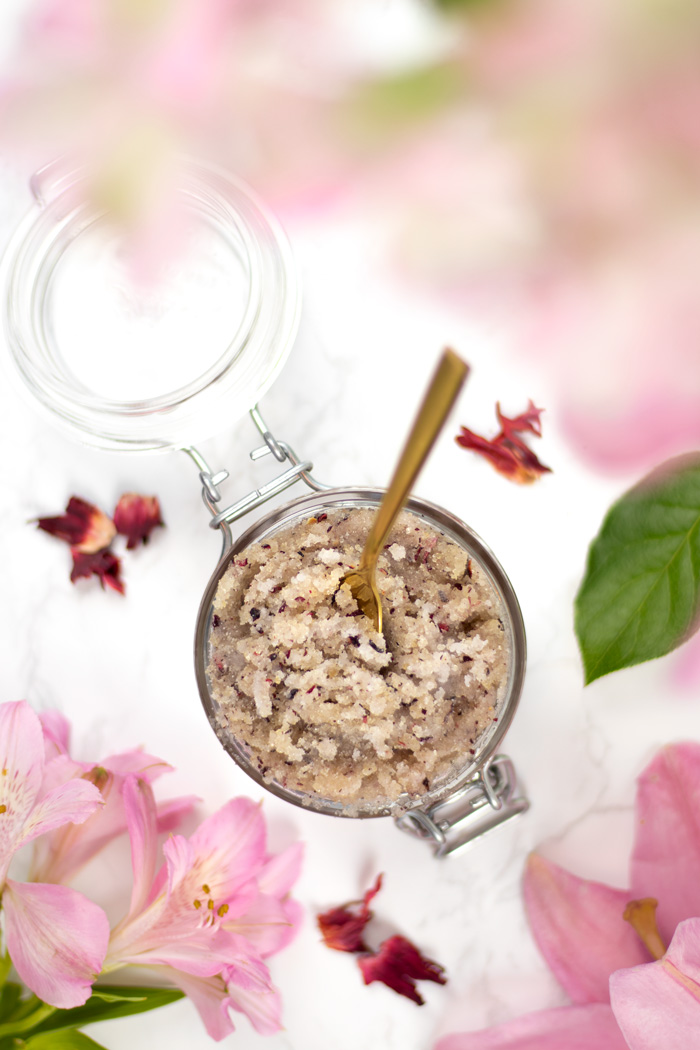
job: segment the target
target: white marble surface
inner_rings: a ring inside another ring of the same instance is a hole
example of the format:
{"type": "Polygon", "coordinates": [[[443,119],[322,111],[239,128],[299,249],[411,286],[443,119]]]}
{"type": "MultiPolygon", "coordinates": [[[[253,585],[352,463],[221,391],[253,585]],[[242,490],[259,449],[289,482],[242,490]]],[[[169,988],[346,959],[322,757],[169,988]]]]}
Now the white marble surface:
{"type": "MultiPolygon", "coordinates": [[[[418,494],[444,505],[470,523],[499,556],[519,595],[528,635],[529,663],[521,705],[503,748],[514,760],[532,803],[531,811],[456,857],[436,863],[425,846],[402,835],[389,821],[344,821],[302,812],[268,795],[263,801],[273,847],[300,837],[306,842],[306,863],[296,892],[306,909],[306,923],[294,945],[272,960],[272,972],[284,998],[285,1032],[264,1040],[242,1019],[224,1045],[255,1050],[427,1050],[440,1033],[485,1025],[563,1001],[528,933],[519,887],[525,856],[535,846],[579,873],[623,885],[631,836],[634,778],[662,742],[700,736],[700,699],[672,684],[672,658],[612,676],[585,689],[572,626],[572,605],[588,546],[607,506],[632,478],[602,479],[583,468],[559,436],[556,395],[544,377],[506,345],[499,331],[479,331],[461,314],[404,287],[378,263],[371,232],[355,215],[328,222],[299,221],[288,229],[303,276],[306,301],[299,339],[282,375],[261,405],[270,426],[315,463],[316,475],[332,484],[385,484],[437,354],[444,343],[453,345],[472,363],[473,375],[418,485],[418,494]],[[377,984],[364,988],[353,959],[320,945],[314,913],[360,894],[380,871],[386,886],[376,901],[376,938],[399,930],[447,968],[448,986],[423,985],[427,1004],[420,1009],[377,984]],[[547,409],[538,453],[554,472],[529,489],[514,487],[453,443],[460,422],[492,431],[496,399],[512,412],[523,410],[528,396],[547,409]]],[[[202,816],[238,793],[262,794],[224,754],[202,714],[193,673],[192,638],[199,599],[217,559],[220,540],[208,529],[194,468],[184,455],[138,456],[101,453],[70,441],[21,401],[3,378],[0,399],[3,469],[0,478],[2,699],[28,698],[37,709],[57,707],[73,721],[75,755],[87,759],[141,743],[177,767],[162,791],[200,794],[202,816]],[[148,547],[124,558],[127,597],[101,591],[95,582],[68,583],[69,550],[28,524],[36,515],[58,513],[73,493],[109,509],[126,490],[158,494],[167,525],[148,547]]],[[[211,1045],[192,1006],[185,1000],[159,1012],[95,1026],[92,1035],[111,1050],[181,1049],[211,1045]]],[[[231,470],[230,494],[244,494],[266,471],[246,458],[257,436],[245,418],[201,448],[213,464],[231,470]]],[[[128,867],[124,842],[97,871],[102,902],[116,915],[128,867]]],[[[3,243],[29,200],[18,174],[4,171],[0,199],[0,233],[3,243]]]]}

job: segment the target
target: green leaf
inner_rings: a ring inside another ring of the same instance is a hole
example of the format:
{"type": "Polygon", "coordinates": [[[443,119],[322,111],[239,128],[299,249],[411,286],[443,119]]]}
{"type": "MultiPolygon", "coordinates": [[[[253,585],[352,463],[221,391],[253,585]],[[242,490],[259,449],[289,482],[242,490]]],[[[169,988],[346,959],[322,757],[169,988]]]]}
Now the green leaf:
{"type": "Polygon", "coordinates": [[[74,1029],[68,1029],[60,1032],[49,1032],[31,1036],[25,1044],[25,1050],[106,1050],[103,1046],[81,1032],[74,1029]]]}
{"type": "Polygon", "coordinates": [[[148,987],[99,985],[84,1005],[68,1010],[57,1010],[34,1030],[38,1033],[53,1032],[69,1028],[81,1027],[95,1022],[149,1011],[167,1005],[184,997],[184,993],[177,989],[148,987]]]}
{"type": "Polygon", "coordinates": [[[113,992],[106,992],[101,988],[93,988],[92,998],[101,1000],[107,1003],[120,1002],[144,1002],[145,998],[142,994],[138,994],[137,990],[135,994],[117,994],[113,992]]]}
{"type": "Polygon", "coordinates": [[[700,453],[693,453],[666,462],[612,505],[589,552],[585,575],[575,601],[575,628],[584,664],[586,684],[606,674],[659,657],[679,646],[697,628],[700,603],[700,453]]]}

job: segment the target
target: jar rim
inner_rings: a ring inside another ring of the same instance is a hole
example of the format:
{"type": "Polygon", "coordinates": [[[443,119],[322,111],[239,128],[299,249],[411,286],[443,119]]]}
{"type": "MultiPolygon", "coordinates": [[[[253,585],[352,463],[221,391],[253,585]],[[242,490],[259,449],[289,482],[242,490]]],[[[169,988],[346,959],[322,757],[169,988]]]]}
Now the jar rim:
{"type": "MultiPolygon", "coordinates": [[[[69,251],[89,234],[94,234],[110,213],[85,194],[90,169],[57,164],[33,179],[34,203],[7,245],[0,272],[4,291],[3,315],[6,348],[24,389],[53,421],[86,443],[110,450],[159,451],[186,446],[220,432],[252,408],[276,379],[291,349],[299,326],[301,296],[299,278],[289,242],[279,223],[248,185],[216,166],[183,157],[178,166],[174,183],[179,204],[211,231],[220,255],[231,251],[231,265],[240,276],[238,311],[220,353],[218,346],[200,371],[168,386],[166,375],[163,391],[141,396],[112,397],[92,388],[73,372],[56,340],[50,306],[57,275],[69,251]]],[[[192,361],[197,367],[198,347],[192,347],[192,361]]]]}
{"type": "Polygon", "coordinates": [[[344,812],[345,804],[287,788],[274,781],[266,781],[241,745],[220,723],[217,706],[209,689],[207,677],[208,651],[214,598],[219,581],[234,557],[252,544],[318,511],[340,508],[377,507],[386,490],[363,487],[342,487],[301,496],[269,512],[238,536],[217,565],[201,600],[195,634],[195,670],[201,701],[210,724],[227,753],[260,786],[277,796],[302,808],[333,816],[366,818],[397,815],[412,808],[431,806],[460,792],[477,771],[481,770],[496,752],[514,717],[523,687],[526,661],[526,639],[523,619],[515,591],[501,564],[488,546],[467,524],[441,506],[416,497],[410,497],[404,508],[446,535],[469,553],[486,574],[500,599],[511,648],[511,655],[506,694],[500,703],[498,719],[478,738],[474,755],[470,755],[463,767],[441,778],[438,786],[417,797],[400,796],[398,800],[369,805],[362,811],[344,812]]]}

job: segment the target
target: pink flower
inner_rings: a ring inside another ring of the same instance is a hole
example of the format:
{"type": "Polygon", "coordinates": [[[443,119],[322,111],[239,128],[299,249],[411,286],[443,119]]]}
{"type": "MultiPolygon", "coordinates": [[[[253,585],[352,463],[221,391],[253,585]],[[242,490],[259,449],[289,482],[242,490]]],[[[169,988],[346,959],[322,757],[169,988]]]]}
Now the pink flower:
{"type": "MultiPolygon", "coordinates": [[[[171,771],[172,767],[162,760],[139,749],[108,756],[98,764],[74,761],[68,754],[69,724],[56,712],[46,712],[41,715],[47,752],[60,752],[61,760],[50,763],[43,783],[55,785],[78,778],[93,784],[100,791],[104,805],[80,825],[65,825],[44,835],[35,843],[30,872],[31,880],[54,883],[67,883],[99,852],[111,841],[127,831],[127,820],[123,796],[123,787],[127,776],[134,774],[151,783],[162,774],[171,771]]],[[[190,812],[197,799],[189,795],[156,803],[157,831],[161,833],[174,830],[184,815],[190,812]]]]}
{"type": "Polygon", "coordinates": [[[29,842],[68,823],[80,823],[89,818],[102,803],[101,795],[94,785],[84,780],[71,780],[51,786],[52,762],[62,762],[61,756],[45,764],[45,744],[39,719],[26,702],[0,704],[0,883],[7,949],[20,976],[27,986],[48,1004],[64,1008],[80,1005],[89,997],[92,983],[100,970],[107,946],[109,931],[108,919],[100,908],[75,891],[66,887],[19,883],[6,877],[14,853],[29,842]]]}
{"type": "Polygon", "coordinates": [[[153,966],[192,997],[210,1034],[218,1039],[234,1029],[228,1014],[229,1007],[244,1011],[258,1031],[272,1032],[279,1028],[279,1001],[263,959],[289,940],[299,919],[298,910],[285,899],[301,863],[298,846],[274,858],[265,851],[265,828],[259,806],[244,798],[233,799],[203,823],[189,840],[179,835],[170,836],[163,847],[166,862],[156,874],[157,849],[155,804],[151,788],[144,780],[131,776],[126,778],[123,791],[132,850],[134,881],[130,911],[112,932],[104,973],[126,965],[153,966]]]}
{"type": "Polygon", "coordinates": [[[572,1001],[572,1006],[530,1014],[487,1031],[452,1035],[440,1040],[435,1050],[590,1050],[684,1050],[694,1044],[689,1032],[700,1032],[700,918],[700,826],[696,818],[700,807],[700,744],[678,744],[663,749],[639,777],[636,805],[637,827],[630,868],[630,891],[623,891],[577,877],[536,855],[530,858],[524,880],[525,902],[535,939],[550,968],[572,1001]],[[653,905],[658,901],[658,929],[653,905]],[[633,909],[625,909],[631,899],[638,905],[633,909]]]}

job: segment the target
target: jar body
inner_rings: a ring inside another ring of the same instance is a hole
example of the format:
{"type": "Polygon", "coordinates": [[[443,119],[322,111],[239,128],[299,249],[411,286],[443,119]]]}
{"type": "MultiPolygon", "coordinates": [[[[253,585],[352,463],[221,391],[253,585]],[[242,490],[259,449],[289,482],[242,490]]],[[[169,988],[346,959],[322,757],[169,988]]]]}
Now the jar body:
{"type": "Polygon", "coordinates": [[[264,777],[249,749],[229,732],[211,690],[207,672],[213,616],[213,602],[219,582],[233,559],[252,544],[260,543],[300,522],[336,510],[378,507],[384,490],[357,488],[342,488],[304,496],[268,514],[238,537],[219,563],[203,597],[198,619],[195,643],[196,672],[200,694],[208,719],[223,746],[240,767],[261,786],[289,802],[324,814],[346,817],[396,816],[417,806],[430,806],[459,792],[493,756],[513,717],[521,691],[525,666],[525,637],[521,613],[511,585],[494,555],[466,524],[442,508],[419,499],[408,500],[406,510],[455,543],[484,571],[498,599],[500,618],[504,628],[504,644],[510,654],[504,696],[499,704],[498,719],[482,732],[471,753],[465,753],[463,764],[451,767],[449,775],[439,777],[421,797],[403,795],[391,803],[385,800],[352,806],[307,792],[296,790],[264,777]]]}

